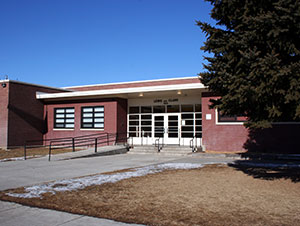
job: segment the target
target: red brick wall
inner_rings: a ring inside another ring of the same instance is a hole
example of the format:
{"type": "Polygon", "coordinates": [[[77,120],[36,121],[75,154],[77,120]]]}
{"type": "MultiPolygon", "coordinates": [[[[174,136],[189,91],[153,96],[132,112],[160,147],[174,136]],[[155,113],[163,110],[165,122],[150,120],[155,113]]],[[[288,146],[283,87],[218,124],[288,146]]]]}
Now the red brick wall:
{"type": "Polygon", "coordinates": [[[45,124],[43,116],[43,103],[36,99],[36,92],[46,92],[50,93],[57,92],[63,92],[60,90],[54,89],[27,84],[11,81],[9,82],[8,115],[8,139],[7,146],[11,147],[24,145],[25,140],[33,140],[42,139],[45,128],[45,124]]]}
{"type": "Polygon", "coordinates": [[[124,142],[126,140],[124,140],[127,136],[127,100],[125,99],[118,99],[118,105],[117,112],[118,110],[117,121],[117,129],[119,134],[120,142],[124,142]]]}
{"type": "Polygon", "coordinates": [[[4,82],[6,85],[6,87],[2,88],[2,83],[0,83],[0,147],[2,148],[6,148],[7,146],[7,139],[8,121],[8,112],[7,108],[8,104],[9,83],[5,82],[4,82]]]}
{"type": "Polygon", "coordinates": [[[248,136],[248,130],[242,125],[216,125],[216,119],[215,110],[208,107],[210,103],[209,99],[217,98],[218,97],[213,97],[203,92],[202,97],[202,128],[203,138],[202,142],[205,147],[207,151],[228,152],[236,152],[244,151],[246,150],[242,147],[247,140],[248,136]],[[211,114],[211,120],[206,120],[206,114],[211,114]]]}
{"type": "Polygon", "coordinates": [[[168,80],[143,82],[129,83],[116,84],[106,85],[95,85],[84,87],[73,87],[75,88],[70,87],[70,89],[77,91],[82,91],[97,90],[114,89],[125,88],[142,87],[153,86],[168,85],[185,84],[196,83],[200,83],[200,80],[197,78],[188,78],[186,79],[168,80]]]}
{"type": "Polygon", "coordinates": [[[48,130],[43,139],[48,139],[68,137],[73,137],[92,134],[100,133],[104,132],[111,133],[117,133],[117,131],[123,132],[127,127],[126,123],[126,119],[127,100],[117,99],[119,100],[107,99],[101,99],[103,100],[98,100],[66,102],[62,101],[59,103],[51,103],[45,104],[45,114],[47,114],[48,130]],[[81,129],[81,107],[85,106],[104,106],[104,130],[81,129]],[[71,129],[54,129],[54,108],[63,108],[65,107],[74,107],[75,111],[75,128],[70,130],[71,129]]]}

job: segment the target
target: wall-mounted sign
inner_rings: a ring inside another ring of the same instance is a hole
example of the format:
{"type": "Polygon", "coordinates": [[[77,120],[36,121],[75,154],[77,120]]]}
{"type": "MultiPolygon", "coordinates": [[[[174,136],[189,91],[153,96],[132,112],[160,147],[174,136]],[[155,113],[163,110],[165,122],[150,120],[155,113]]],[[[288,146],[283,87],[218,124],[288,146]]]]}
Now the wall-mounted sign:
{"type": "Polygon", "coordinates": [[[178,102],[179,101],[178,98],[170,98],[168,99],[154,99],[153,103],[154,102],[155,103],[160,103],[167,104],[171,102],[178,102]]]}
{"type": "Polygon", "coordinates": [[[210,114],[206,114],[206,120],[211,120],[212,119],[212,115],[210,114]]]}

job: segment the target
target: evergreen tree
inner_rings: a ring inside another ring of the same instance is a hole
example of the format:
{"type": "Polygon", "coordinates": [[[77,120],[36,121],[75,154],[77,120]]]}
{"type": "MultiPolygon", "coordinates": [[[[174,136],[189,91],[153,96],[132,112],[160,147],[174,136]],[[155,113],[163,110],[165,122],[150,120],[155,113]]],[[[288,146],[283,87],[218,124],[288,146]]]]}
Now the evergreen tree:
{"type": "Polygon", "coordinates": [[[208,0],[213,6],[211,17],[216,20],[216,27],[204,22],[196,22],[208,38],[201,49],[212,54],[205,58],[208,62],[205,66],[205,72],[199,74],[201,82],[208,87],[210,91],[218,94],[221,98],[217,100],[211,100],[211,107],[217,108],[227,115],[246,115],[250,121],[245,125],[251,128],[261,128],[271,126],[271,122],[281,122],[300,121],[300,0],[208,0]]]}

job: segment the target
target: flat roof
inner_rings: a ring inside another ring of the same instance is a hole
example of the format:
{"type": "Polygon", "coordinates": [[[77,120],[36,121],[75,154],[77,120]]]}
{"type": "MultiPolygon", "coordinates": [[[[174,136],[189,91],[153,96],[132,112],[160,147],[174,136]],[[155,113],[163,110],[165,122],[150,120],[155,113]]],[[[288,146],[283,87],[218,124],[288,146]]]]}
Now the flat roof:
{"type": "Polygon", "coordinates": [[[123,88],[108,89],[100,90],[82,91],[78,91],[59,93],[37,93],[36,95],[37,99],[49,99],[66,98],[87,97],[95,96],[116,95],[121,94],[142,93],[157,92],[166,91],[179,90],[189,90],[202,89],[207,88],[201,83],[188,83],[186,84],[162,85],[150,86],[141,87],[123,88]]]}
{"type": "Polygon", "coordinates": [[[198,78],[198,76],[192,76],[188,77],[184,77],[172,78],[162,79],[144,80],[135,81],[123,82],[108,83],[100,84],[95,84],[85,85],[75,86],[61,87],[64,89],[81,88],[87,87],[102,86],[117,85],[124,84],[128,84],[152,82],[167,81],[176,80],[193,79],[198,78]]]}

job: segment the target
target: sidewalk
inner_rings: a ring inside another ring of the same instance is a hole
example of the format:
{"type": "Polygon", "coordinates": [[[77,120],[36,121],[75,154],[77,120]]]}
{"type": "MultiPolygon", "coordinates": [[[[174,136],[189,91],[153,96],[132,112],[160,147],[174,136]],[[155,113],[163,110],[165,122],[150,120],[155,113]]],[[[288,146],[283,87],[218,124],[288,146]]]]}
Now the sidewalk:
{"type": "Polygon", "coordinates": [[[128,224],[105,219],[98,218],[80,215],[63,212],[52,210],[30,207],[21,205],[14,203],[0,201],[0,226],[42,226],[57,226],[61,225],[68,226],[83,226],[81,225],[98,226],[139,226],[136,224],[128,224]]]}

